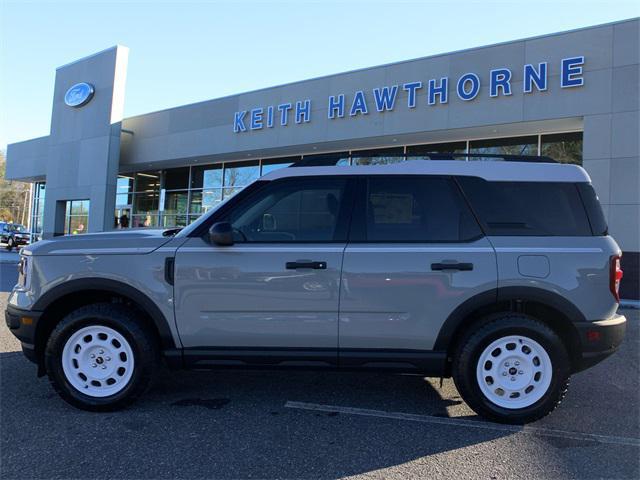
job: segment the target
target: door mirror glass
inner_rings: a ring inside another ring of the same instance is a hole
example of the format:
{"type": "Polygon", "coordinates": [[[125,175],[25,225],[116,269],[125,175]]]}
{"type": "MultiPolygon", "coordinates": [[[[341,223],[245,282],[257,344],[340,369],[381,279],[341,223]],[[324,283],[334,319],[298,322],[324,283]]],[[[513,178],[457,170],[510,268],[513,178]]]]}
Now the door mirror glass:
{"type": "Polygon", "coordinates": [[[213,224],[209,230],[209,237],[211,242],[218,245],[223,246],[229,246],[234,244],[232,225],[228,222],[218,222],[213,224]]]}

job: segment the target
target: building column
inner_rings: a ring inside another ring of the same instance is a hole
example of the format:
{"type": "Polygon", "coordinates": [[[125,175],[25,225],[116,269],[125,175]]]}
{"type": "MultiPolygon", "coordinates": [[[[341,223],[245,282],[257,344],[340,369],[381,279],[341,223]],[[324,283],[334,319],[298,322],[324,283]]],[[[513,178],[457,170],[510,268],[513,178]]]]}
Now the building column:
{"type": "Polygon", "coordinates": [[[128,49],[120,45],[56,69],[56,75],[47,161],[46,194],[43,237],[47,238],[64,233],[64,207],[69,200],[90,200],[88,232],[97,232],[112,229],[120,151],[121,124],[124,104],[124,95],[128,49]],[[72,86],[81,82],[88,83],[94,87],[94,94],[90,101],[78,108],[65,104],[65,95],[72,86]]]}

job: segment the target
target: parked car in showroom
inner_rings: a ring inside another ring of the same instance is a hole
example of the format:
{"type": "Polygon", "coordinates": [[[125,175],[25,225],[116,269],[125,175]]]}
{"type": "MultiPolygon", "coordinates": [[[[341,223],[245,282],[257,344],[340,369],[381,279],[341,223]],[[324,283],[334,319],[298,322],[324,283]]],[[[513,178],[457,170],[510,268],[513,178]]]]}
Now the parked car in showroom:
{"type": "Polygon", "coordinates": [[[184,229],[116,231],[43,240],[22,250],[19,281],[9,297],[5,320],[29,357],[67,403],[86,410],[103,411],[124,407],[144,393],[161,365],[179,368],[301,368],[399,372],[453,378],[462,398],[479,414],[494,421],[519,424],[534,421],[553,411],[566,395],[570,376],[603,360],[617,349],[624,337],[626,318],[618,314],[621,250],[608,232],[603,213],[587,173],[580,166],[524,159],[517,161],[478,162],[413,160],[391,165],[353,166],[317,166],[305,163],[271,172],[184,229]]]}
{"type": "Polygon", "coordinates": [[[6,246],[5,248],[10,251],[12,250],[29,244],[30,234],[25,226],[20,224],[8,223],[0,223],[0,243],[4,243],[6,246]]]}

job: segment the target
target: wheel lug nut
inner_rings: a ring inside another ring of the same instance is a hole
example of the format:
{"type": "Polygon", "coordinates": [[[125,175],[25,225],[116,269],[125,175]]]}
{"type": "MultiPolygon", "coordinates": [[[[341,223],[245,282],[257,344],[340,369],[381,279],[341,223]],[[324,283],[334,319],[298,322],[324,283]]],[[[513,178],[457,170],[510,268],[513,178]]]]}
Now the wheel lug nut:
{"type": "Polygon", "coordinates": [[[523,375],[524,371],[523,373],[523,370],[519,370],[518,373],[519,375],[523,375]]]}
{"type": "Polygon", "coordinates": [[[96,363],[92,363],[91,365],[94,369],[95,367],[96,369],[97,365],[96,363]]]}
{"type": "Polygon", "coordinates": [[[504,376],[507,376],[507,372],[505,371],[506,372],[502,372],[503,377],[504,376]]]}
{"type": "Polygon", "coordinates": [[[111,358],[110,357],[106,357],[105,360],[107,361],[111,361],[111,358]]]}
{"type": "Polygon", "coordinates": [[[515,381],[515,377],[511,377],[511,381],[515,381]]]}
{"type": "Polygon", "coordinates": [[[520,364],[520,362],[518,361],[516,361],[514,362],[515,366],[519,366],[520,364]]]}
{"type": "Polygon", "coordinates": [[[102,348],[99,352],[100,354],[104,354],[104,350],[102,348]]]}
{"type": "Polygon", "coordinates": [[[102,369],[106,369],[106,365],[102,365],[102,369]]]}
{"type": "Polygon", "coordinates": [[[509,362],[505,362],[505,367],[509,367],[510,365],[510,363],[509,362]]]}
{"type": "Polygon", "coordinates": [[[90,357],[91,358],[93,359],[97,356],[95,354],[91,354],[90,357]]]}

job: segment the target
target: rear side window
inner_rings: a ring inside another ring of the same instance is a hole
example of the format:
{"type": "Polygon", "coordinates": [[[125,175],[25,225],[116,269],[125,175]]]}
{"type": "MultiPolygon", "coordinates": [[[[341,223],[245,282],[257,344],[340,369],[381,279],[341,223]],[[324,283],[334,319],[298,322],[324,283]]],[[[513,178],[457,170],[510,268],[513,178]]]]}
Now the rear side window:
{"type": "Polygon", "coordinates": [[[604,215],[602,208],[595,191],[592,185],[588,183],[579,183],[577,186],[589,219],[591,226],[594,235],[606,235],[608,231],[608,227],[604,215]]]}
{"type": "Polygon", "coordinates": [[[476,177],[459,177],[458,181],[488,235],[500,236],[592,236],[590,224],[576,184],[560,182],[489,182],[476,177]]]}
{"type": "Polygon", "coordinates": [[[366,191],[365,206],[366,215],[365,228],[366,242],[456,242],[467,241],[480,237],[482,233],[453,180],[449,178],[416,176],[407,177],[389,176],[369,177],[366,191]]]}

